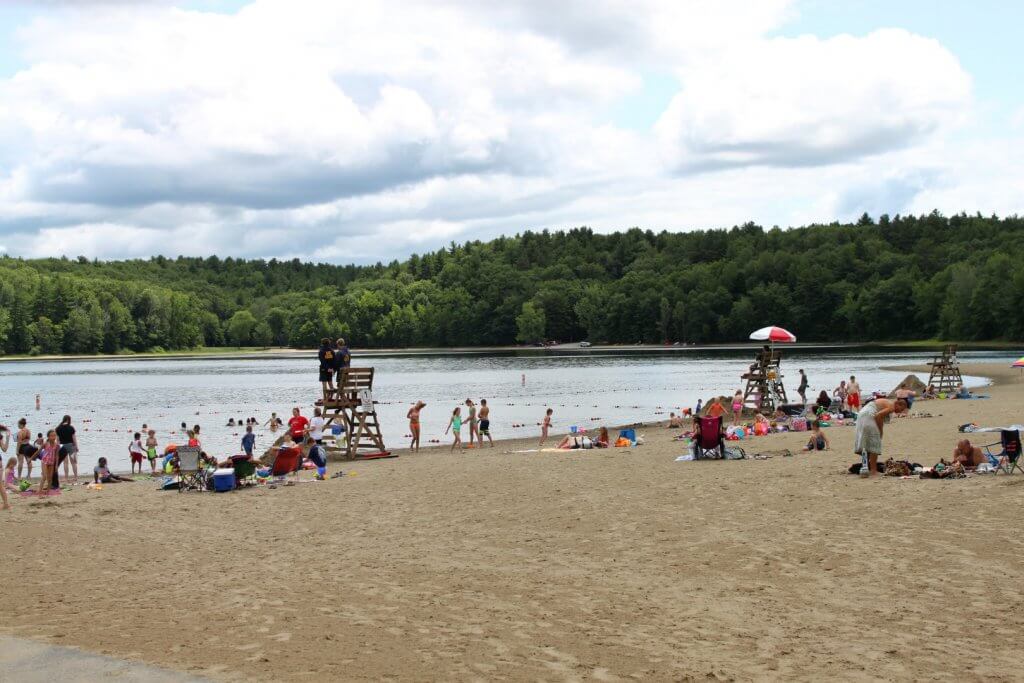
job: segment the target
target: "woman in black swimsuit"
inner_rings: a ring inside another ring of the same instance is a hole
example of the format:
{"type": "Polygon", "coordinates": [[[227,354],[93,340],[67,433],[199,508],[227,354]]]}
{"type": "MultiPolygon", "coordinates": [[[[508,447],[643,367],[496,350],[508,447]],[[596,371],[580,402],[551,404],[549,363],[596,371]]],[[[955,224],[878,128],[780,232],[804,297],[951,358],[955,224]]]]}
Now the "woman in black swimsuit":
{"type": "Polygon", "coordinates": [[[18,422],[18,431],[16,437],[16,451],[18,462],[17,469],[18,479],[22,478],[23,465],[27,464],[27,478],[31,478],[32,472],[32,463],[38,453],[38,449],[32,444],[32,433],[27,427],[27,419],[21,418],[18,422]]]}

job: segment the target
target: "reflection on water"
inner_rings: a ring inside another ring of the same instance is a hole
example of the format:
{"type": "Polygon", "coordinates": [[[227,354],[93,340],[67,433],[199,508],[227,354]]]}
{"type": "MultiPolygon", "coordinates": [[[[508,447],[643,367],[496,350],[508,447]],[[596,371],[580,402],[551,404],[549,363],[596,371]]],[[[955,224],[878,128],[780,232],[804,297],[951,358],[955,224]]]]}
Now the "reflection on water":
{"type": "MultiPolygon", "coordinates": [[[[407,406],[418,399],[428,403],[422,413],[423,441],[441,437],[453,408],[467,398],[488,398],[495,439],[533,435],[546,407],[554,408],[554,433],[564,432],[573,424],[587,427],[663,419],[668,411],[688,407],[713,394],[730,394],[741,386],[739,378],[754,352],[686,352],[508,353],[355,357],[356,366],[376,366],[375,389],[386,443],[394,448],[405,444],[407,406]],[[522,422],[530,427],[511,427],[522,422]]],[[[128,469],[130,432],[145,423],[157,427],[160,444],[181,440],[178,424],[201,424],[204,448],[220,457],[237,451],[241,430],[224,427],[229,417],[268,419],[272,410],[286,418],[292,406],[300,406],[308,416],[319,389],[316,362],[311,358],[221,360],[191,359],[0,363],[0,419],[12,429],[19,417],[27,417],[34,433],[55,425],[66,412],[78,426],[84,471],[90,471],[98,456],[107,456],[116,469],[128,469]],[[42,411],[34,411],[34,395],[42,396],[42,411]]],[[[809,394],[832,389],[851,374],[857,375],[864,390],[890,389],[905,373],[878,370],[880,366],[921,363],[929,353],[900,353],[794,350],[783,358],[788,390],[794,398],[796,369],[804,368],[810,380],[809,394]]],[[[1012,360],[1007,352],[962,353],[963,361],[1012,360]]],[[[261,430],[257,444],[267,446],[272,438],[261,430]]]]}

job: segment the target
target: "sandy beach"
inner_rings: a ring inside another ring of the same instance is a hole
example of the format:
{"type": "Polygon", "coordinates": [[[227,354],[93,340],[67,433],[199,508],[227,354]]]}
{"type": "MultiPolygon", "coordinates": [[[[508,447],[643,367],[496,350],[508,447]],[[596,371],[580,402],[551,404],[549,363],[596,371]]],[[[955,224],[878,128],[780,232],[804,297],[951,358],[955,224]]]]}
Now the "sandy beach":
{"type": "MultiPolygon", "coordinates": [[[[1024,490],[1024,476],[982,475],[951,481],[881,478],[868,481],[844,474],[852,455],[853,427],[832,427],[830,452],[729,462],[674,462],[683,451],[672,431],[649,424],[641,448],[512,454],[535,446],[535,439],[503,442],[490,449],[449,453],[446,446],[377,462],[331,464],[344,478],[223,494],[157,492],[152,482],[105,486],[101,492],[80,487],[39,503],[15,498],[13,512],[0,515],[3,540],[0,634],[58,644],[219,680],[623,680],[877,679],[1020,680],[1019,636],[1024,626],[1024,544],[1017,523],[1024,490]]],[[[913,412],[933,415],[894,420],[885,433],[885,454],[930,465],[949,455],[965,421],[994,426],[1020,422],[1024,382],[1006,366],[964,366],[964,371],[993,378],[989,401],[918,401],[913,412]]],[[[781,434],[744,441],[747,454],[801,448],[807,434],[781,434]]],[[[999,435],[977,434],[976,444],[997,440],[999,435]]]]}

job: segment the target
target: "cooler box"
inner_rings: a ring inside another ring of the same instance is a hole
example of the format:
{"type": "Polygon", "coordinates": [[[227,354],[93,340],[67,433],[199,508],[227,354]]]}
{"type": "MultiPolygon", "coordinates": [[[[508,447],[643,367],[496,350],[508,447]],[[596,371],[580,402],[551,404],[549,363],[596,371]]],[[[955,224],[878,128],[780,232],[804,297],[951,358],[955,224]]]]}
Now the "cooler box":
{"type": "Polygon", "coordinates": [[[342,434],[344,431],[344,426],[339,424],[331,424],[331,433],[336,436],[342,434]]]}
{"type": "Polygon", "coordinates": [[[215,492],[226,492],[235,489],[235,473],[233,469],[229,468],[221,468],[214,471],[213,478],[215,492]]]}

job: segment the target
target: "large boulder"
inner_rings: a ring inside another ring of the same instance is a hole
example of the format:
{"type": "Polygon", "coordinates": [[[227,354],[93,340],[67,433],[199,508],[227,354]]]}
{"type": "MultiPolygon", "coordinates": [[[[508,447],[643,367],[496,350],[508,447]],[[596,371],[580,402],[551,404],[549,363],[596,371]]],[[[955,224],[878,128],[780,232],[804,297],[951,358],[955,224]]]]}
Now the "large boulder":
{"type": "Polygon", "coordinates": [[[888,394],[889,398],[893,398],[898,390],[903,389],[914,391],[916,396],[920,396],[926,391],[927,386],[920,378],[913,374],[909,374],[906,378],[896,385],[892,391],[888,394]]]}

